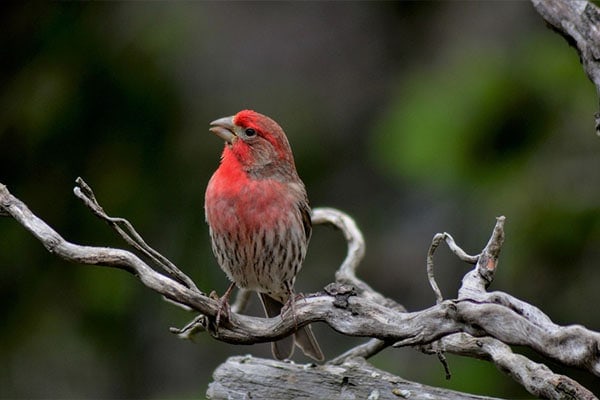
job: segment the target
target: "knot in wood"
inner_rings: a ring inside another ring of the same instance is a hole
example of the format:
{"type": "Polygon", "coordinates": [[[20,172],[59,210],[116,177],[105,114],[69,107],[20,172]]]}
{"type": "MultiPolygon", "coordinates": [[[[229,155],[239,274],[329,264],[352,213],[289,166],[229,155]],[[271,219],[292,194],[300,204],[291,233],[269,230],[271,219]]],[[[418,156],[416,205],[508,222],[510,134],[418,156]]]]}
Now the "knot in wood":
{"type": "Polygon", "coordinates": [[[351,296],[355,296],[357,295],[355,287],[351,285],[346,284],[334,283],[329,283],[324,289],[326,293],[335,298],[333,303],[334,307],[341,308],[345,309],[348,308],[348,298],[351,296]]]}

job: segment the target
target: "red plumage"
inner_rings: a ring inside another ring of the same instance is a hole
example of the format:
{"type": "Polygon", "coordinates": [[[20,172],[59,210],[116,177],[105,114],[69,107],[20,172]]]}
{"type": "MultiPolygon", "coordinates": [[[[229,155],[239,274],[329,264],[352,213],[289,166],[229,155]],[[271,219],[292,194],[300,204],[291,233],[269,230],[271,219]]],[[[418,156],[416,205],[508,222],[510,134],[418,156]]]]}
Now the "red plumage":
{"type": "MultiPolygon", "coordinates": [[[[205,202],[206,219],[209,225],[212,248],[219,265],[227,275],[238,287],[258,292],[268,317],[277,316],[288,301],[293,302],[293,287],[296,276],[303,263],[311,233],[310,207],[304,185],[297,173],[290,145],[281,127],[268,117],[250,110],[243,110],[234,116],[212,121],[211,131],[226,141],[220,165],[210,180],[206,191],[205,202]]],[[[294,333],[294,339],[289,338],[273,343],[273,355],[280,359],[291,357],[295,342],[308,356],[322,361],[323,355],[308,325],[294,333]]]]}

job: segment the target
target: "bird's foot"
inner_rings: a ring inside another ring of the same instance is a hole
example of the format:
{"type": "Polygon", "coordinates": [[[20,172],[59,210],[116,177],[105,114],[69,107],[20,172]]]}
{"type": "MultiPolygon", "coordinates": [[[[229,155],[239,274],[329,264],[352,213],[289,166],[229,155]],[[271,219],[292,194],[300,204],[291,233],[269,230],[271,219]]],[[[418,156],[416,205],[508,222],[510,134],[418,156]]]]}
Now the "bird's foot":
{"type": "Polygon", "coordinates": [[[216,320],[215,321],[216,329],[218,329],[220,325],[220,322],[223,315],[224,320],[229,320],[230,314],[230,306],[228,300],[224,295],[223,297],[222,297],[218,300],[218,304],[216,320]]]}
{"type": "Polygon", "coordinates": [[[218,304],[215,322],[215,328],[217,329],[219,328],[222,316],[227,321],[230,317],[230,311],[229,298],[234,286],[233,282],[228,288],[222,297],[218,296],[215,291],[212,291],[209,296],[210,297],[216,300],[218,304]]]}
{"type": "Polygon", "coordinates": [[[285,304],[283,306],[281,310],[281,316],[283,317],[284,314],[288,312],[288,311],[292,313],[292,317],[293,317],[296,328],[298,327],[298,324],[296,314],[296,302],[301,299],[305,299],[305,297],[302,293],[296,294],[292,292],[285,304]]]}

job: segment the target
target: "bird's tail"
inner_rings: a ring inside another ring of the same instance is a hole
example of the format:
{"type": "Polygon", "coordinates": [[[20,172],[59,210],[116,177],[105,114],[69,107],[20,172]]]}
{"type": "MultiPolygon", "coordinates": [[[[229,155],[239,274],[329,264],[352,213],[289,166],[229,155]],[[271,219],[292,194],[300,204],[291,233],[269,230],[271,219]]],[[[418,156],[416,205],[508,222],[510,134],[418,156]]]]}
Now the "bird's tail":
{"type": "MultiPolygon", "coordinates": [[[[274,357],[281,360],[291,357],[293,353],[295,344],[302,350],[304,354],[318,361],[324,360],[324,356],[310,326],[306,325],[295,332],[293,336],[289,336],[272,343],[272,352],[274,357]]],[[[270,318],[279,315],[284,304],[264,293],[260,293],[260,298],[267,316],[270,318]]]]}
{"type": "Polygon", "coordinates": [[[302,350],[304,354],[318,361],[324,361],[324,356],[309,324],[296,331],[294,335],[295,343],[302,350]]]}

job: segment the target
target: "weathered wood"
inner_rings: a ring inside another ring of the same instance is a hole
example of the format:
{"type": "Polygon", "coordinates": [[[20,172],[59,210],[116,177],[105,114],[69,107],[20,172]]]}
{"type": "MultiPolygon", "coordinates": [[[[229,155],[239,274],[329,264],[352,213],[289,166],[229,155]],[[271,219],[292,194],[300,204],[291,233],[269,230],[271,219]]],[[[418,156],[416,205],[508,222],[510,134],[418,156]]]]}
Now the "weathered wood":
{"type": "MultiPolygon", "coordinates": [[[[596,87],[600,103],[600,8],[588,0],[531,0],[537,11],[551,28],[563,36],[578,52],[585,72],[596,87]]],[[[600,111],[596,115],[596,133],[600,136],[600,111]]]]}
{"type": "Polygon", "coordinates": [[[230,358],[216,369],[213,375],[214,380],[209,386],[207,393],[209,399],[218,400],[275,399],[279,400],[296,399],[316,399],[341,400],[351,399],[396,400],[402,399],[421,400],[441,399],[454,400],[490,400],[494,398],[466,394],[411,382],[382,370],[377,369],[361,358],[352,358],[339,365],[323,365],[284,363],[269,359],[255,358],[251,356],[236,356],[230,358]]]}

